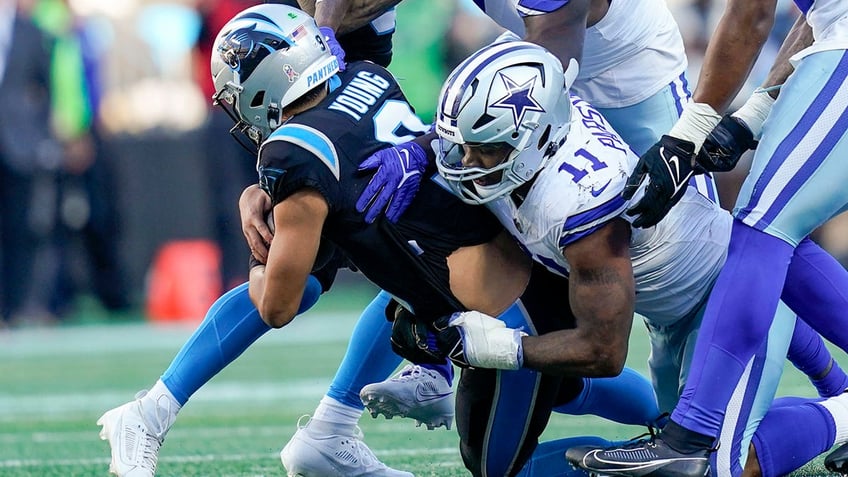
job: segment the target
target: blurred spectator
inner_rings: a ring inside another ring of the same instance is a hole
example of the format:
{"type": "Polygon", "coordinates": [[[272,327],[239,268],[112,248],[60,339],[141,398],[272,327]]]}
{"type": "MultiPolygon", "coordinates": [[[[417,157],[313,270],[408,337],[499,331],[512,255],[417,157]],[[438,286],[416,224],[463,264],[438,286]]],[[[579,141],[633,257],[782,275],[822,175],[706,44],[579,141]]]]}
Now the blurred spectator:
{"type": "Polygon", "coordinates": [[[245,0],[199,0],[197,6],[201,19],[201,28],[195,51],[195,77],[210,108],[209,114],[204,127],[204,152],[209,183],[209,198],[211,205],[214,238],[222,251],[221,271],[224,286],[228,289],[247,280],[247,260],[250,252],[242,233],[237,204],[239,196],[245,187],[257,181],[255,166],[256,157],[243,148],[227,133],[234,123],[221,108],[211,108],[212,96],[215,92],[209,71],[209,63],[215,36],[226,23],[241,10],[264,2],[245,0]]]}
{"type": "Polygon", "coordinates": [[[43,224],[43,197],[36,193],[37,186],[49,181],[59,164],[60,156],[50,128],[50,54],[52,46],[47,36],[34,23],[32,17],[33,2],[25,0],[0,0],[0,102],[5,110],[0,117],[0,244],[0,269],[0,320],[18,319],[26,313],[24,309],[29,290],[33,285],[33,264],[39,235],[36,230],[43,224]]]}
{"type": "Polygon", "coordinates": [[[54,177],[55,193],[49,195],[55,198],[53,212],[44,228],[47,235],[37,255],[34,282],[40,284],[30,294],[32,308],[45,307],[50,314],[60,317],[69,311],[80,292],[93,292],[104,308],[110,311],[126,311],[130,305],[123,267],[118,249],[118,213],[114,195],[111,162],[102,152],[98,128],[97,116],[100,94],[100,65],[99,50],[92,43],[84,22],[73,14],[66,0],[39,0],[33,13],[38,25],[54,37],[55,43],[52,57],[50,82],[52,95],[51,124],[62,146],[62,163],[54,177]]]}

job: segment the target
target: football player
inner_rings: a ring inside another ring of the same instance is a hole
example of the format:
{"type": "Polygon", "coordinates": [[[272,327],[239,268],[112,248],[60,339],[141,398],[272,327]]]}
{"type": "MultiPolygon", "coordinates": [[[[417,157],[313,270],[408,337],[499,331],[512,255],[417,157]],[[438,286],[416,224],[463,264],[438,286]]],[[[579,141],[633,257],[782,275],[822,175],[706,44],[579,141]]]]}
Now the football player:
{"type": "MultiPolygon", "coordinates": [[[[786,41],[767,81],[738,112],[721,117],[715,112],[723,110],[742,85],[774,19],[774,0],[730,2],[708,50],[701,76],[707,80],[696,92],[700,106],[691,119],[701,124],[696,128],[685,122],[668,136],[665,156],[660,149],[642,157],[652,184],[670,184],[664,165],[672,155],[687,168],[694,165],[692,154],[678,153],[682,144],[689,150],[703,140],[708,154],[699,156],[696,163],[709,170],[731,169],[741,153],[758,143],[751,168],[736,203],[729,256],[710,299],[692,365],[690,379],[669,423],[656,438],[633,450],[626,459],[614,449],[596,455],[610,464],[600,468],[630,469],[659,468],[657,475],[662,475],[663,464],[705,455],[716,440],[723,439],[718,425],[734,395],[734,384],[748,378],[747,369],[755,352],[774,338],[768,333],[772,313],[780,297],[801,315],[819,319],[809,322],[820,333],[844,349],[846,326],[833,317],[846,309],[844,291],[848,285],[848,272],[830,257],[819,253],[808,234],[845,208],[848,200],[843,184],[848,170],[840,163],[848,151],[848,50],[848,3],[836,0],[794,1],[802,14],[786,41]],[[647,446],[651,446],[652,456],[634,457],[647,446]]],[[[789,438],[797,434],[777,431],[768,448],[757,448],[760,462],[772,455],[796,455],[801,461],[842,440],[846,431],[838,421],[835,427],[807,441],[789,438]]],[[[669,188],[657,187],[656,194],[643,198],[645,214],[659,217],[675,202],[669,188]]],[[[848,473],[848,450],[844,446],[825,460],[829,471],[848,473]]],[[[848,420],[848,407],[822,403],[844,421],[848,420]]],[[[768,475],[785,475],[787,468],[774,465],[768,475]]],[[[816,408],[811,408],[804,424],[817,418],[816,408]]]]}
{"type": "MultiPolygon", "coordinates": [[[[435,128],[440,140],[438,171],[464,202],[487,205],[537,262],[569,278],[569,294],[578,327],[538,336],[522,336],[505,332],[503,324],[476,311],[452,314],[442,335],[452,335],[456,344],[451,357],[459,363],[477,368],[509,368],[517,365],[550,373],[578,373],[592,359],[579,353],[585,346],[581,326],[603,326],[608,329],[629,324],[633,309],[645,317],[652,340],[668,340],[669,356],[651,356],[652,373],[656,383],[672,377],[678,384],[686,381],[687,336],[697,333],[711,288],[725,261],[732,220],[729,214],[690,188],[666,218],[651,228],[634,228],[621,192],[638,159],[596,110],[576,96],[569,98],[567,86],[573,81],[575,62],[566,71],[563,85],[557,59],[536,45],[511,41],[484,48],[456,68],[441,91],[435,128]],[[505,363],[491,350],[505,347],[502,341],[511,342],[523,355],[505,363]],[[561,87],[559,98],[545,89],[549,87],[561,87]],[[673,364],[677,375],[667,375],[673,364]]],[[[735,398],[717,423],[726,438],[716,455],[718,472],[741,473],[750,437],[772,399],[795,320],[777,317],[772,332],[781,337],[760,348],[744,371],[751,378],[732,386],[735,398]]],[[[791,422],[807,422],[791,440],[809,439],[820,453],[834,443],[848,441],[847,397],[842,394],[818,403],[779,407],[777,411],[791,422]]],[[[671,475],[705,475],[708,469],[705,452],[669,461],[656,460],[655,467],[632,468],[633,475],[652,475],[658,466],[671,475]]],[[[653,455],[655,446],[632,445],[645,450],[632,458],[629,444],[594,460],[572,454],[568,458],[591,471],[619,473],[624,469],[608,464],[609,460],[639,460],[653,455]]],[[[772,426],[764,424],[757,446],[775,436],[772,426]]],[[[774,456],[774,460],[793,460],[795,456],[774,456]]],[[[658,394],[671,388],[657,387],[658,394]]]]}
{"type": "MultiPolygon", "coordinates": [[[[216,346],[210,353],[223,355],[202,366],[209,378],[269,328],[283,326],[313,300],[322,286],[309,272],[335,268],[333,253],[322,253],[320,244],[332,242],[367,276],[423,317],[433,317],[458,309],[478,308],[493,314],[500,314],[513,326],[546,331],[570,325],[568,313],[553,317],[537,312],[546,306],[549,289],[561,289],[561,279],[540,269],[531,275],[529,261],[493,217],[483,210],[465,205],[433,180],[422,181],[422,198],[399,223],[365,224],[353,205],[371,177],[358,171],[359,164],[378,148],[412,138],[427,129],[415,116],[388,71],[368,62],[351,63],[342,75],[313,20],[299,10],[277,5],[264,5],[243,11],[226,25],[217,38],[212,60],[217,102],[233,114],[237,130],[261,148],[259,152],[260,188],[272,203],[275,229],[266,265],[254,260],[248,294],[256,309],[248,306],[245,285],[231,291],[216,304],[239,318],[231,322],[207,319],[194,338],[216,346]],[[546,319],[532,322],[527,315],[530,309],[546,319]],[[210,335],[224,336],[211,344],[210,335]],[[532,294],[512,305],[521,294],[532,294]]],[[[539,389],[509,402],[510,410],[487,425],[500,427],[524,421],[528,432],[501,436],[498,440],[502,453],[485,463],[497,475],[515,474],[532,452],[551,407],[568,404],[570,411],[587,411],[598,392],[610,396],[636,392],[637,399],[628,402],[631,424],[655,419],[657,412],[650,386],[631,373],[589,386],[583,378],[561,378],[524,370],[512,373],[491,371],[503,379],[505,389],[539,389]]],[[[171,383],[194,390],[201,384],[195,375],[190,383],[179,384],[186,360],[200,357],[181,353],[152,391],[101,416],[102,436],[112,447],[112,471],[120,475],[153,475],[161,442],[188,396],[171,390],[171,383]]],[[[345,417],[344,421],[315,419],[299,430],[281,455],[290,475],[410,475],[382,466],[358,438],[355,422],[362,410],[339,404],[335,417],[345,417]],[[345,451],[356,461],[291,458],[295,446],[315,448],[311,432],[333,436],[330,452],[345,451]]],[[[614,369],[599,369],[598,375],[619,374],[624,360],[617,361],[614,369]]],[[[469,446],[483,445],[482,437],[465,439],[469,446]]],[[[496,411],[507,403],[495,401],[488,404],[496,411]]],[[[609,408],[599,411],[609,416],[609,408]]]]}

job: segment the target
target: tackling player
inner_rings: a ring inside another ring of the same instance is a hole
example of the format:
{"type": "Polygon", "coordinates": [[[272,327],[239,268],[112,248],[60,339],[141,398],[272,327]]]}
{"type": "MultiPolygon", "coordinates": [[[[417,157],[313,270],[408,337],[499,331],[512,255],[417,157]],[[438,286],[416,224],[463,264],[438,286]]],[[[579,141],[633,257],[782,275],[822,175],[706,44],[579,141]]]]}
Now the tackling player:
{"type": "MultiPolygon", "coordinates": [[[[471,56],[452,73],[440,95],[435,129],[440,138],[439,172],[465,202],[487,205],[536,261],[569,278],[569,292],[578,328],[536,336],[519,336],[503,328],[503,323],[474,311],[454,314],[441,334],[456,342],[451,359],[475,367],[511,368],[517,365],[551,373],[580,373],[593,359],[582,351],[592,346],[581,333],[581,326],[603,326],[606,330],[628,325],[633,308],[645,318],[649,328],[666,330],[651,337],[669,339],[668,356],[652,356],[652,367],[687,356],[687,336],[696,333],[713,282],[723,266],[730,236],[731,216],[690,188],[662,222],[651,228],[633,228],[624,212],[629,204],[619,196],[638,158],[592,107],[575,96],[569,105],[567,87],[574,77],[573,62],[565,74],[565,86],[556,72],[557,60],[537,46],[516,42],[491,45],[471,56]],[[508,348],[508,342],[520,353],[508,360],[494,351],[508,348]],[[560,87],[560,98],[546,89],[560,87]]],[[[777,319],[772,331],[780,336],[759,352],[745,371],[751,378],[734,389],[738,399],[723,417],[727,440],[718,451],[719,472],[740,472],[750,437],[772,399],[794,321],[777,319]],[[752,418],[741,423],[737,418],[752,410],[752,418]]],[[[810,439],[819,452],[848,439],[844,394],[821,402],[778,408],[793,423],[806,418],[807,426],[790,440],[810,439]]],[[[665,471],[691,475],[705,475],[707,460],[697,455],[661,463],[665,471]]],[[[620,473],[623,469],[604,464],[606,460],[630,456],[630,445],[601,458],[601,470],[580,457],[572,459],[592,471],[620,473]]],[[[757,444],[774,444],[774,428],[764,425],[757,444]]],[[[678,379],[684,383],[688,361],[676,361],[678,379]]],[[[651,369],[657,382],[667,379],[668,368],[651,369]]],[[[648,475],[653,469],[634,469],[632,475],[648,475]]],[[[652,454],[652,445],[634,458],[652,454]]],[[[774,460],[795,458],[775,455],[774,460]]]]}

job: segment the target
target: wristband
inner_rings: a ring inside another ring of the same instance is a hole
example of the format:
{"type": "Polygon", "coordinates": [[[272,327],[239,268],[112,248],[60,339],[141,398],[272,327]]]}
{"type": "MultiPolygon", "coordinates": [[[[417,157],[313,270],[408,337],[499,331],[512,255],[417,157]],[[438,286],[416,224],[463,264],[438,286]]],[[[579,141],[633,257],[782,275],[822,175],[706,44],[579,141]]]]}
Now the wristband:
{"type": "Polygon", "coordinates": [[[705,103],[689,103],[685,107],[679,119],[669,132],[668,135],[673,137],[691,142],[695,145],[694,153],[699,152],[706,138],[720,121],[722,117],[711,106],[705,103]]]}
{"type": "Polygon", "coordinates": [[[758,141],[761,137],[763,124],[768,116],[775,101],[767,91],[757,89],[748,99],[742,107],[731,115],[731,116],[740,120],[749,128],[753,135],[753,139],[758,141]]]}

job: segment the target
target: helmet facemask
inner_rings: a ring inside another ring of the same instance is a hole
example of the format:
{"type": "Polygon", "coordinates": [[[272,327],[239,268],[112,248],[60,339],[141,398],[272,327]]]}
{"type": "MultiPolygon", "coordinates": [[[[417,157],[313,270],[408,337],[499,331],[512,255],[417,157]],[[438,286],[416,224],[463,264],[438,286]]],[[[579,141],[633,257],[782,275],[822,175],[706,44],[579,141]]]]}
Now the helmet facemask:
{"type": "Polygon", "coordinates": [[[571,105],[567,89],[576,74],[576,61],[565,75],[560,62],[543,48],[526,42],[513,42],[491,45],[480,50],[455,69],[444,86],[439,98],[436,127],[440,142],[437,164],[440,173],[459,197],[467,203],[481,204],[503,197],[533,178],[562,144],[568,132],[571,115],[571,105]],[[490,168],[472,167],[464,163],[456,145],[499,144],[506,144],[512,148],[504,161],[490,168]],[[486,184],[485,176],[499,172],[503,175],[497,184],[486,184]]]}

